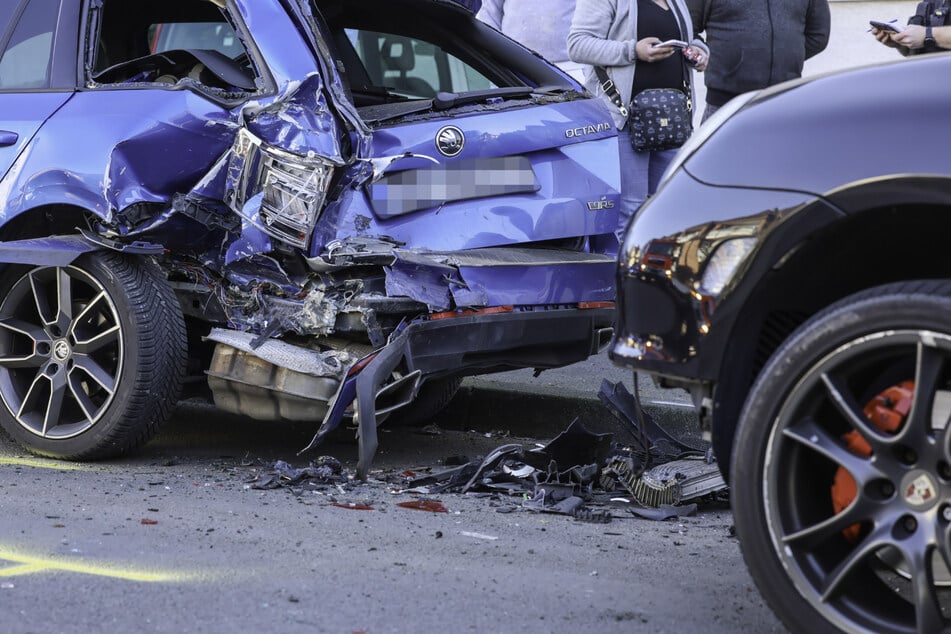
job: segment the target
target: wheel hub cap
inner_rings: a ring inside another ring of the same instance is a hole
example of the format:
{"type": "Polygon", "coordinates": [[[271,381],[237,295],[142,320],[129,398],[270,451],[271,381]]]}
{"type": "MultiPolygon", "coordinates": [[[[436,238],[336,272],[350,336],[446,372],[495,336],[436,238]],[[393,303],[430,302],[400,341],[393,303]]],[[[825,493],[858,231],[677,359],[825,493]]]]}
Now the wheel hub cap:
{"type": "Polygon", "coordinates": [[[916,470],[909,473],[903,478],[901,490],[904,501],[915,511],[922,511],[930,508],[936,504],[939,498],[937,484],[934,479],[929,473],[920,470],[916,470]]]}
{"type": "Polygon", "coordinates": [[[61,339],[54,342],[52,349],[54,359],[60,362],[65,362],[69,357],[71,353],[71,347],[65,339],[61,339]]]}

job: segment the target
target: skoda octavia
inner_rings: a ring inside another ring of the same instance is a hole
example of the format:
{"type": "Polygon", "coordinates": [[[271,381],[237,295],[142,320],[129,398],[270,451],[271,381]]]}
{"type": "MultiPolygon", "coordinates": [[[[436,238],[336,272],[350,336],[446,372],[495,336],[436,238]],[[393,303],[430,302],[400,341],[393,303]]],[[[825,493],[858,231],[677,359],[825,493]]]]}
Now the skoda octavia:
{"type": "Polygon", "coordinates": [[[448,0],[7,0],[0,8],[0,425],[33,453],[69,459],[101,458],[126,452],[151,438],[179,398],[182,385],[202,388],[219,408],[263,420],[313,420],[316,444],[346,417],[357,421],[360,446],[358,473],[364,477],[376,447],[376,425],[385,419],[422,420],[444,406],[464,376],[520,368],[553,368],[583,359],[604,348],[611,337],[619,176],[613,127],[606,111],[570,77],[448,0]]]}

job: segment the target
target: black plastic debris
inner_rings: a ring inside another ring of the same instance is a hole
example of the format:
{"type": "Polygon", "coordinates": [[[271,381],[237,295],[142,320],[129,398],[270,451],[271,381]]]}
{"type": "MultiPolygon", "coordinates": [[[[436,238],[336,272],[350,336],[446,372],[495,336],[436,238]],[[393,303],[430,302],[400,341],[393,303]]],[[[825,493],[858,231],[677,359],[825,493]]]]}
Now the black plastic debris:
{"type": "Polygon", "coordinates": [[[654,520],[658,521],[681,517],[691,516],[695,514],[698,507],[695,503],[684,505],[662,505],[656,508],[632,507],[629,509],[631,513],[644,519],[654,520]]]}
{"type": "Polygon", "coordinates": [[[321,456],[306,467],[298,469],[281,460],[276,461],[270,469],[257,475],[250,482],[250,489],[273,489],[290,486],[321,485],[335,484],[345,482],[348,478],[344,475],[342,464],[335,458],[331,456],[321,456]]]}

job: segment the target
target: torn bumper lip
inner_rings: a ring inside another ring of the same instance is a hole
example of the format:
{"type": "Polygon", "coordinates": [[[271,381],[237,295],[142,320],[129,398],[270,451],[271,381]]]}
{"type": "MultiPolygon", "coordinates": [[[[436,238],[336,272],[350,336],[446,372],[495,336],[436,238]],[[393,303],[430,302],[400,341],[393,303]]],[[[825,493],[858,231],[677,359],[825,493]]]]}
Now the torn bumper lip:
{"type": "Polygon", "coordinates": [[[403,362],[409,372],[421,371],[424,376],[469,375],[525,368],[554,368],[581,361],[598,352],[612,331],[613,307],[597,305],[588,309],[576,308],[482,314],[445,319],[419,321],[411,324],[366,362],[358,374],[351,372],[341,385],[323,422],[312,441],[301,453],[310,450],[338,425],[351,401],[356,401],[359,442],[357,476],[365,480],[377,446],[377,428],[375,396],[393,370],[403,362]]]}

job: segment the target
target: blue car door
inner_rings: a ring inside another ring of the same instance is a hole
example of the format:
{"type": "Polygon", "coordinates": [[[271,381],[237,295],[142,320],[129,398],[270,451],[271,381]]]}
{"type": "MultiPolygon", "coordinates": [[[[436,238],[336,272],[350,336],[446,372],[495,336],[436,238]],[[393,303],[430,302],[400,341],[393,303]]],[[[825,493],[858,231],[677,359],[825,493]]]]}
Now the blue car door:
{"type": "MultiPolygon", "coordinates": [[[[62,51],[66,59],[70,59],[69,40],[75,45],[75,34],[67,34],[64,42],[57,37],[57,25],[66,21],[60,18],[61,0],[15,0],[0,3],[0,86],[0,176],[4,177],[45,121],[72,96],[74,80],[58,76],[54,70],[57,51],[62,51]]],[[[71,54],[75,76],[75,46],[71,54]]]]}

